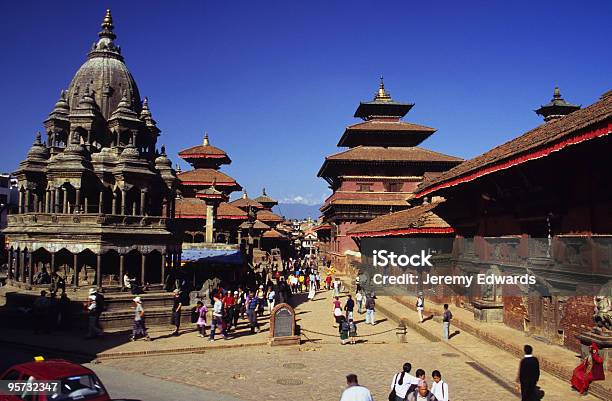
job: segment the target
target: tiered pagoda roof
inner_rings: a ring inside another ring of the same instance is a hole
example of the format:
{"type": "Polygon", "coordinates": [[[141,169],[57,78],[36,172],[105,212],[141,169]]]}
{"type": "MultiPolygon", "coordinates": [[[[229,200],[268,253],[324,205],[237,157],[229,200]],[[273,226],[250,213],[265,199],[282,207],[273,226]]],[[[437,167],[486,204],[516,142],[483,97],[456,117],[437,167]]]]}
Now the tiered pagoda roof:
{"type": "Polygon", "coordinates": [[[278,205],[278,203],[279,202],[267,195],[265,188],[263,188],[262,193],[263,194],[253,200],[261,204],[266,208],[271,210],[274,206],[278,205]]]}
{"type": "Polygon", "coordinates": [[[394,101],[384,87],[382,76],[380,86],[372,101],[360,103],[354,115],[365,121],[347,127],[338,143],[338,147],[348,147],[348,150],[327,157],[317,175],[325,179],[334,187],[338,184],[337,177],[344,175],[355,175],[356,171],[371,171],[366,165],[379,165],[383,163],[392,163],[404,166],[417,163],[435,166],[434,170],[445,170],[460,163],[462,159],[421,148],[415,147],[437,130],[433,128],[400,120],[414,107],[414,103],[402,103],[394,101]],[[354,169],[359,163],[363,167],[354,169]]]}
{"type": "Polygon", "coordinates": [[[208,168],[219,169],[222,164],[231,164],[231,160],[225,151],[211,145],[210,144],[208,133],[205,133],[204,139],[202,144],[185,149],[180,151],[178,155],[183,159],[189,163],[195,168],[208,168]]]}
{"type": "Polygon", "coordinates": [[[243,190],[243,195],[239,198],[231,202],[232,206],[238,207],[244,210],[245,210],[250,207],[257,209],[264,209],[264,206],[260,203],[248,197],[246,190],[243,190]]]}
{"type": "MultiPolygon", "coordinates": [[[[176,200],[176,218],[185,219],[206,219],[206,205],[202,200],[194,198],[183,198],[176,200]]],[[[247,220],[247,213],[241,209],[234,206],[226,202],[221,202],[217,208],[216,215],[216,219],[221,220],[247,220]]]]}
{"type": "Polygon", "coordinates": [[[242,187],[231,177],[217,170],[206,168],[197,169],[179,173],[177,177],[181,180],[181,184],[187,186],[212,186],[214,184],[218,187],[231,192],[242,189],[242,187]]]}
{"type": "Polygon", "coordinates": [[[274,213],[269,210],[263,209],[265,210],[259,210],[256,215],[258,220],[259,220],[268,224],[271,223],[272,225],[276,225],[281,223],[284,221],[284,217],[278,215],[274,213]]]}

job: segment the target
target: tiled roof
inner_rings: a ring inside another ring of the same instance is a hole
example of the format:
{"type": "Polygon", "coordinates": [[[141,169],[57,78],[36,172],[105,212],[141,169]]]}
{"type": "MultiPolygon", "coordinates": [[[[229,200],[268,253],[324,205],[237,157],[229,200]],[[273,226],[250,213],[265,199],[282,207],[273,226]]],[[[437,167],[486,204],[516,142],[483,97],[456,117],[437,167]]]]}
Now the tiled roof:
{"type": "Polygon", "coordinates": [[[278,204],[278,201],[266,195],[261,195],[258,197],[254,198],[254,201],[258,202],[262,204],[266,203],[271,204],[278,204]]]}
{"type": "Polygon", "coordinates": [[[235,206],[241,208],[246,208],[250,206],[255,208],[258,209],[263,209],[263,205],[258,202],[247,197],[242,197],[240,198],[235,200],[229,203],[235,206]]]}
{"type": "Polygon", "coordinates": [[[210,185],[214,184],[218,187],[240,187],[233,178],[219,171],[214,169],[201,168],[180,173],[178,176],[183,185],[197,184],[210,185]]]}
{"type": "Polygon", "coordinates": [[[601,100],[587,107],[560,118],[543,124],[530,131],[483,154],[467,161],[445,172],[438,177],[420,185],[418,196],[423,196],[441,187],[446,187],[473,180],[481,176],[537,158],[543,157],[566,146],[578,143],[593,138],[579,136],[585,129],[592,128],[598,124],[603,124],[593,137],[610,134],[610,119],[612,115],[612,91],[609,91],[602,96],[601,100]]]}
{"type": "Polygon", "coordinates": [[[434,128],[403,121],[370,120],[348,126],[345,130],[360,131],[405,131],[428,132],[435,132],[436,128],[434,128]]]}
{"type": "Polygon", "coordinates": [[[442,219],[432,211],[440,203],[431,203],[418,206],[401,211],[377,217],[365,223],[360,224],[347,231],[347,235],[356,236],[373,237],[378,236],[389,236],[406,234],[423,232],[424,233],[453,233],[452,229],[448,223],[442,219]]]}
{"type": "Polygon", "coordinates": [[[261,210],[257,212],[257,219],[262,221],[265,222],[269,222],[280,223],[284,221],[284,218],[268,210],[261,210]]]}
{"type": "Polygon", "coordinates": [[[272,229],[267,231],[262,234],[262,238],[275,239],[281,239],[285,240],[287,239],[286,236],[285,236],[276,230],[274,229],[272,229]]]}
{"type": "Polygon", "coordinates": [[[463,159],[418,147],[391,147],[369,146],[358,146],[342,152],[326,157],[326,160],[356,161],[403,162],[454,162],[459,164],[463,159]]]}
{"type": "MultiPolygon", "coordinates": [[[[256,220],[253,224],[253,229],[258,230],[269,230],[271,227],[268,225],[258,220],[256,220]]],[[[239,227],[242,229],[247,229],[248,227],[248,222],[243,222],[239,227]]]]}
{"type": "Polygon", "coordinates": [[[188,156],[198,156],[203,157],[207,156],[220,157],[227,157],[226,152],[216,147],[209,145],[198,145],[179,151],[179,157],[188,156]]]}
{"type": "MultiPolygon", "coordinates": [[[[206,219],[206,205],[203,200],[192,198],[176,199],[176,210],[175,214],[176,218],[195,218],[206,219]]],[[[244,211],[225,202],[221,202],[217,209],[216,216],[217,219],[246,219],[248,215],[244,211]]]]}

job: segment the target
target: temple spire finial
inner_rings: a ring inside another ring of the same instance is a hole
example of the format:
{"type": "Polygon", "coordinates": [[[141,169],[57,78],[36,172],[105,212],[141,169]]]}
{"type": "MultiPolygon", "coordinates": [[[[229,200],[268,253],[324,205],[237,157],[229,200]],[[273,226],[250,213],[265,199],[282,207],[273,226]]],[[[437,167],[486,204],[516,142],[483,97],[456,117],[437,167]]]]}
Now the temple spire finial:
{"type": "Polygon", "coordinates": [[[263,187],[262,191],[262,195],[265,196],[267,196],[265,187],[263,187]]]}
{"type": "Polygon", "coordinates": [[[39,130],[36,135],[35,143],[36,145],[40,145],[41,143],[41,133],[39,130]]]}
{"type": "Polygon", "coordinates": [[[375,96],[374,100],[377,101],[388,101],[392,100],[390,95],[385,89],[384,82],[384,78],[382,74],[380,77],[380,81],[379,88],[375,96]]]}
{"type": "Polygon", "coordinates": [[[205,133],[203,143],[204,146],[209,146],[209,137],[207,131],[205,131],[205,133]]]}
{"type": "Polygon", "coordinates": [[[560,99],[561,97],[560,90],[558,86],[556,86],[554,90],[553,100],[554,99],[560,99]]]}
{"type": "Polygon", "coordinates": [[[103,21],[101,25],[102,30],[98,34],[100,38],[106,37],[111,39],[115,39],[117,37],[116,36],[113,31],[114,27],[110,9],[107,9],[103,21]]]}

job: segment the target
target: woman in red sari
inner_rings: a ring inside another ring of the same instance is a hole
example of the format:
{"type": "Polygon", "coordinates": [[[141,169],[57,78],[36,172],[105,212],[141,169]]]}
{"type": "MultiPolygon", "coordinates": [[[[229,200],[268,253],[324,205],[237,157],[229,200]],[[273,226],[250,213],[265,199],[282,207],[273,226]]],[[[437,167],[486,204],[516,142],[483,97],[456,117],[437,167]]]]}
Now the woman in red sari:
{"type": "Polygon", "coordinates": [[[595,380],[604,380],[605,378],[603,368],[603,358],[598,353],[599,349],[595,343],[592,343],[589,349],[589,354],[579,366],[574,369],[571,381],[571,385],[582,394],[586,392],[591,382],[595,380]]]}

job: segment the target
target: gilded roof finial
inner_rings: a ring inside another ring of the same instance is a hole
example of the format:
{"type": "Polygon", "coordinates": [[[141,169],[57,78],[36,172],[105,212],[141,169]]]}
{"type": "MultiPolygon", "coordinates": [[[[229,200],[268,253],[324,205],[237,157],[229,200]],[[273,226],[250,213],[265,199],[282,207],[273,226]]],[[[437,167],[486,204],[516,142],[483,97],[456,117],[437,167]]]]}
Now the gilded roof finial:
{"type": "Polygon", "coordinates": [[[205,131],[205,134],[203,142],[203,146],[209,146],[209,137],[207,131],[205,131]]]}
{"type": "Polygon", "coordinates": [[[176,164],[176,172],[177,174],[181,174],[181,169],[180,164],[178,161],[176,164]]]}
{"type": "Polygon", "coordinates": [[[247,193],[246,189],[243,189],[243,193],[242,198],[245,199],[247,198],[247,193]]]}
{"type": "Polygon", "coordinates": [[[385,91],[384,82],[384,78],[381,74],[380,79],[380,83],[378,91],[374,99],[376,101],[390,101],[391,99],[390,94],[385,91]]]}
{"type": "Polygon", "coordinates": [[[117,38],[113,31],[114,27],[110,9],[107,9],[106,12],[105,16],[101,25],[102,30],[98,34],[100,38],[105,37],[112,39],[113,39],[117,38]]]}
{"type": "Polygon", "coordinates": [[[556,86],[554,90],[553,100],[554,99],[560,99],[561,97],[560,90],[558,86],[556,86]]]}

